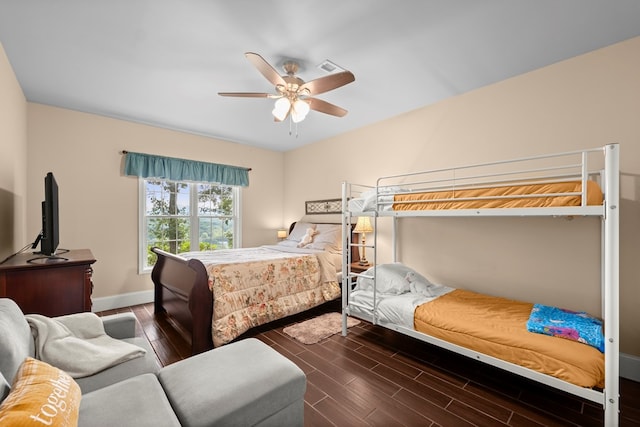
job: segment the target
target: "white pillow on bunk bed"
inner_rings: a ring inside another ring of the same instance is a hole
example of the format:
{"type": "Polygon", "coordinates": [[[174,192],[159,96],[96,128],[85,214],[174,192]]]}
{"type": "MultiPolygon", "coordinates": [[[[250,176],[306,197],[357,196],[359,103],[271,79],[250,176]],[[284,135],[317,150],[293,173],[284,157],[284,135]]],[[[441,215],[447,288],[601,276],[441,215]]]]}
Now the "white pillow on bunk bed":
{"type": "MultiPolygon", "coordinates": [[[[421,294],[428,296],[435,296],[433,289],[439,286],[433,284],[427,279],[419,273],[401,263],[392,263],[388,264],[383,264],[370,268],[362,274],[373,276],[375,268],[377,292],[388,294],[397,295],[409,292],[421,294]]],[[[373,279],[360,276],[357,280],[355,289],[373,291],[373,279]]]]}
{"type": "Polygon", "coordinates": [[[387,187],[383,186],[378,188],[377,193],[375,188],[361,193],[361,197],[357,200],[361,201],[359,207],[354,207],[354,210],[361,211],[367,211],[384,210],[382,211],[392,210],[392,206],[394,199],[394,193],[403,192],[402,188],[395,186],[391,186],[387,187]],[[376,204],[380,201],[381,205],[376,204]]]}

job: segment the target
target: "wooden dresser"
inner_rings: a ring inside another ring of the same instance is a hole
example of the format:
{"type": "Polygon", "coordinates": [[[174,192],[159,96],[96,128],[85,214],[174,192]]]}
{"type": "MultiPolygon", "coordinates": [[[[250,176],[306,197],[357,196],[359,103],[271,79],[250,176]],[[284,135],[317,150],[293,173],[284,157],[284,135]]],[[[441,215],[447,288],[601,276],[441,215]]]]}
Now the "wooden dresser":
{"type": "Polygon", "coordinates": [[[13,299],[20,307],[25,314],[40,314],[48,316],[57,316],[86,311],[91,311],[92,275],[92,264],[97,262],[89,249],[79,249],[61,253],[57,256],[65,259],[48,259],[32,253],[25,253],[17,255],[0,265],[0,297],[7,297],[13,299]]]}

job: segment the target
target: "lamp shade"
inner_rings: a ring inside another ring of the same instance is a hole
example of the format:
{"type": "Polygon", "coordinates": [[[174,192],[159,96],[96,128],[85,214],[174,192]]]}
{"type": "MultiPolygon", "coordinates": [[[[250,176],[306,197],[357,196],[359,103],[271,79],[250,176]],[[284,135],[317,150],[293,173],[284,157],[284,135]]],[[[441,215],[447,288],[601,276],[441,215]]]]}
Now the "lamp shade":
{"type": "Polygon", "coordinates": [[[280,239],[285,239],[287,236],[287,230],[283,229],[279,229],[278,231],[277,229],[277,238],[280,239]]]}
{"type": "Polygon", "coordinates": [[[292,119],[295,124],[303,120],[304,120],[310,109],[310,107],[308,103],[298,98],[292,105],[291,114],[292,119]]]}
{"type": "Polygon", "coordinates": [[[370,233],[374,231],[370,221],[370,217],[358,217],[358,218],[355,229],[352,231],[355,233],[370,233]]]}
{"type": "Polygon", "coordinates": [[[283,121],[286,117],[290,110],[291,104],[288,98],[282,97],[277,100],[274,105],[274,110],[273,108],[272,113],[277,120],[283,121]]]}

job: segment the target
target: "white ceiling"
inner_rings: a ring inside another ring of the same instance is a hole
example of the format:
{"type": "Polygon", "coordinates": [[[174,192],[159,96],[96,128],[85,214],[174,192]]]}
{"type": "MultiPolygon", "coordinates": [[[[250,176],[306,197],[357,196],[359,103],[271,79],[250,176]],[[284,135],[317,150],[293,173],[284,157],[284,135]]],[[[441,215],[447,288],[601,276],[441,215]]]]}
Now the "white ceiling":
{"type": "Polygon", "coordinates": [[[256,1],[244,0],[0,0],[0,39],[28,101],[133,121],[280,151],[284,151],[339,134],[614,43],[640,35],[640,0],[264,0],[256,1]],[[355,73],[355,82],[317,97],[349,110],[345,117],[339,118],[312,111],[290,136],[289,121],[274,123],[271,113],[273,101],[259,98],[229,98],[217,96],[217,91],[273,92],[273,87],[243,55],[249,50],[260,54],[279,71],[285,58],[302,61],[299,76],[306,81],[327,75],[316,66],[327,59],[355,73]]]}

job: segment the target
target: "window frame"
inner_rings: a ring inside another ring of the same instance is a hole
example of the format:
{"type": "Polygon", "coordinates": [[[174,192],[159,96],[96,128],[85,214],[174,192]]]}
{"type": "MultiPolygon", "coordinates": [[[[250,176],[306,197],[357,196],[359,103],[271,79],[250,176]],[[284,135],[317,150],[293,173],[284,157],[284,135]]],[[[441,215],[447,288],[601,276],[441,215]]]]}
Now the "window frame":
{"type": "Polygon", "coordinates": [[[151,273],[153,266],[146,267],[147,254],[146,211],[146,181],[167,181],[188,184],[189,188],[190,212],[189,218],[190,226],[190,240],[192,250],[199,251],[198,220],[198,198],[197,189],[198,185],[222,185],[232,188],[234,202],[232,215],[233,223],[233,248],[237,248],[241,247],[242,236],[241,233],[242,228],[241,223],[242,213],[241,204],[242,196],[241,186],[237,186],[204,182],[177,181],[155,178],[145,178],[139,177],[138,182],[138,245],[138,274],[147,274],[151,273]],[[194,242],[198,242],[196,247],[192,246],[194,242]]]}

